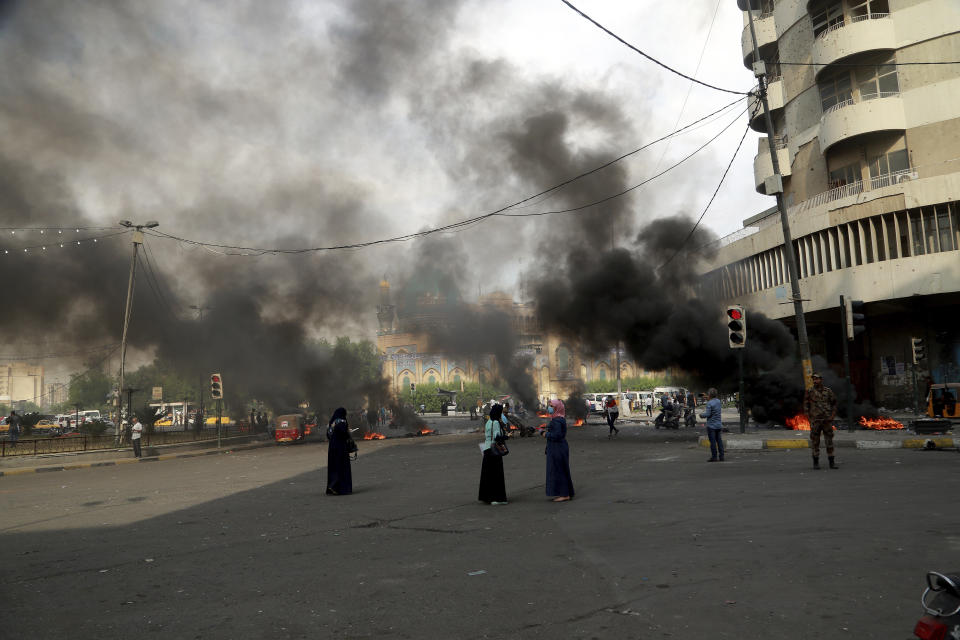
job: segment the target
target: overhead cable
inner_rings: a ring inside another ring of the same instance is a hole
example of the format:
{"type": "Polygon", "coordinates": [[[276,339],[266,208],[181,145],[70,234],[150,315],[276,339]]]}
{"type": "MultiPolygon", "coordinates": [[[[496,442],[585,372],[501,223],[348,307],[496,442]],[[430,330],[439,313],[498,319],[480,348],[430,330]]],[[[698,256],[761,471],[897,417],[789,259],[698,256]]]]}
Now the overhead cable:
{"type": "MultiPolygon", "coordinates": [[[[737,147],[719,181],[718,185],[692,228],[681,244],[673,254],[662,264],[657,267],[657,271],[665,267],[676,258],[693,235],[705,216],[720,190],[737,156],[750,129],[749,124],[747,125],[737,147]]],[[[759,105],[750,115],[749,121],[753,119],[759,109],[759,105]]]]}
{"type": "MultiPolygon", "coordinates": [[[[531,200],[535,199],[606,168],[654,145],[681,133],[716,115],[729,109],[744,98],[738,99],[698,119],[683,127],[621,155],[609,161],[537,193],[490,212],[438,227],[382,239],[339,245],[294,249],[251,247],[205,242],[177,236],[155,229],[143,229],[144,233],[155,237],[171,239],[186,244],[222,250],[226,252],[243,252],[241,253],[224,253],[224,255],[234,255],[295,254],[364,248],[377,245],[403,242],[434,234],[456,231],[498,216],[521,215],[506,213],[512,209],[531,200]]],[[[662,176],[665,171],[653,177],[662,176]]]]}
{"type": "Polygon", "coordinates": [[[591,23],[632,50],[665,69],[679,76],[708,88],[723,92],[739,95],[748,95],[748,92],[733,90],[720,87],[698,80],[671,67],[646,53],[617,35],[582,11],[567,0],[559,0],[572,10],[591,23]]]}

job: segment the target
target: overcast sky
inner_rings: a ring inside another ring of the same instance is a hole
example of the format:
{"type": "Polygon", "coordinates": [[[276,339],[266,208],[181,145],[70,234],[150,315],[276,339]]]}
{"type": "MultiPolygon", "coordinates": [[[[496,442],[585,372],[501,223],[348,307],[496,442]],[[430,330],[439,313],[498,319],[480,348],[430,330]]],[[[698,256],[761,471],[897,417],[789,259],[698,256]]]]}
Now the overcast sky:
{"type": "MultiPolygon", "coordinates": [[[[289,248],[352,244],[438,227],[501,208],[671,132],[735,100],[736,96],[697,86],[658,67],[596,28],[557,0],[429,0],[332,2],[56,1],[0,2],[0,93],[0,159],[9,178],[0,184],[0,222],[7,226],[115,224],[119,220],[156,220],[167,234],[210,243],[289,248]]],[[[579,214],[497,219],[451,237],[436,259],[459,262],[465,291],[513,287],[539,237],[567,242],[610,237],[603,214],[610,206],[616,241],[634,237],[651,219],[679,214],[699,217],[746,128],[743,102],[668,144],[661,143],[622,162],[614,176],[525,204],[522,213],[579,206],[637,184],[678,161],[729,125],[729,129],[693,159],[613,204],[595,208],[575,236],[552,233],[579,214]],[[496,261],[484,250],[498,247],[496,261]]],[[[578,0],[574,4],[623,38],[667,64],[712,84],[747,92],[754,81],[741,60],[742,15],[729,0],[620,1],[578,0]]],[[[751,131],[703,225],[721,236],[738,230],[745,218],[775,203],[753,190],[752,166],[758,136],[751,131]]],[[[162,281],[184,306],[202,301],[215,280],[182,266],[206,251],[166,239],[148,238],[162,281]]],[[[357,273],[398,278],[409,272],[409,254],[428,252],[418,244],[352,251],[343,258],[357,273]]],[[[210,255],[221,272],[233,270],[238,261],[280,261],[291,275],[320,264],[317,256],[247,258],[210,255]]],[[[29,246],[29,233],[23,232],[0,248],[29,246]]]]}

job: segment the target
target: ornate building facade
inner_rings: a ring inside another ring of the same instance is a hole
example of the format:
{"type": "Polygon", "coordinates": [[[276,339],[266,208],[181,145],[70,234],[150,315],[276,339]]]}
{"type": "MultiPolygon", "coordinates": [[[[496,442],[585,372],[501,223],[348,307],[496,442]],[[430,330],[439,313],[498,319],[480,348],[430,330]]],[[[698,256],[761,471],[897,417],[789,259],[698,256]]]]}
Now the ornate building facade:
{"type": "MultiPolygon", "coordinates": [[[[408,283],[395,298],[385,278],[380,285],[377,346],[381,358],[383,375],[388,378],[394,394],[399,396],[413,384],[430,383],[455,391],[461,390],[461,382],[486,382],[500,378],[496,360],[491,353],[472,358],[431,350],[429,333],[432,328],[441,328],[453,313],[475,310],[497,308],[508,316],[518,344],[516,354],[530,357],[528,372],[533,380],[537,396],[541,401],[557,397],[564,398],[585,382],[616,378],[617,355],[615,349],[600,355],[585,355],[576,341],[543,330],[532,304],[515,302],[508,293],[497,292],[482,296],[476,304],[464,302],[453,284],[438,273],[430,273],[408,283]]],[[[651,374],[637,365],[622,351],[620,361],[621,379],[651,374]]]]}

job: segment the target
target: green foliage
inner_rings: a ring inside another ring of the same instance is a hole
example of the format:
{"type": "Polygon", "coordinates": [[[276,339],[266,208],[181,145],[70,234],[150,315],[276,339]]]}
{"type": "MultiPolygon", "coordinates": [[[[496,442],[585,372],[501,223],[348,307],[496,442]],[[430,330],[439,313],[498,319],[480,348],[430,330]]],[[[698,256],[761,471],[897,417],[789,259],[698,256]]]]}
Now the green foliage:
{"type": "MultiPolygon", "coordinates": [[[[445,386],[444,390],[457,391],[457,403],[467,410],[472,406],[476,406],[478,399],[487,400],[509,394],[504,384],[500,381],[492,384],[485,382],[482,388],[482,397],[481,393],[481,386],[475,382],[464,382],[464,392],[459,392],[459,385],[449,384],[449,388],[445,386]]],[[[400,401],[405,404],[410,404],[418,411],[421,404],[425,405],[426,411],[434,413],[441,411],[441,404],[449,398],[445,395],[438,395],[437,390],[442,387],[436,383],[422,383],[417,385],[415,391],[411,394],[409,388],[400,390],[400,401]]]]}
{"type": "Polygon", "coordinates": [[[93,420],[93,421],[82,423],[79,427],[79,431],[93,436],[99,436],[103,434],[107,428],[105,423],[101,420],[93,420]]]}
{"type": "Polygon", "coordinates": [[[107,405],[107,397],[114,385],[113,380],[100,370],[93,370],[80,374],[71,375],[69,390],[69,407],[74,407],[79,404],[82,410],[97,409],[104,409],[107,405]]]}
{"type": "MultiPolygon", "coordinates": [[[[666,377],[654,377],[646,376],[642,377],[625,378],[621,379],[621,389],[630,391],[651,390],[656,387],[661,386],[668,386],[677,382],[670,383],[666,377]]],[[[586,393],[605,393],[616,392],[617,388],[617,382],[615,378],[602,380],[594,380],[586,383],[586,393]]]]}

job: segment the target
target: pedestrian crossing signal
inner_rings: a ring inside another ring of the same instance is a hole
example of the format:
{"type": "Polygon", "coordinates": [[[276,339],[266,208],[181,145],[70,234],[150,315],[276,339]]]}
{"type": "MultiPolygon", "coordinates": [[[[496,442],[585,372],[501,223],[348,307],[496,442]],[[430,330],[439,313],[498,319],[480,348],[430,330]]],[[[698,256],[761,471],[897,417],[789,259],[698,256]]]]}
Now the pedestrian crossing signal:
{"type": "Polygon", "coordinates": [[[223,387],[221,374],[217,373],[211,374],[211,397],[216,400],[223,398],[223,387]]]}
{"type": "Polygon", "coordinates": [[[743,307],[739,305],[732,305],[727,307],[726,311],[728,332],[728,342],[730,348],[744,348],[746,340],[746,326],[745,313],[743,307]]]}

